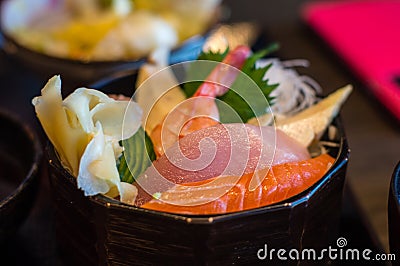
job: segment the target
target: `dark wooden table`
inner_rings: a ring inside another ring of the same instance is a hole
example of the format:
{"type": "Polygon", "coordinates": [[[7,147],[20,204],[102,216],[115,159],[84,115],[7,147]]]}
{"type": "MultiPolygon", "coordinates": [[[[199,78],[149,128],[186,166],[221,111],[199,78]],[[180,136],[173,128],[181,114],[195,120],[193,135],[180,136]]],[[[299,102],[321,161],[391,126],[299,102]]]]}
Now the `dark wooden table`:
{"type": "MultiPolygon", "coordinates": [[[[227,0],[226,5],[230,11],[230,22],[247,21],[257,22],[262,31],[262,36],[269,40],[277,41],[281,47],[278,54],[282,59],[308,59],[311,64],[310,68],[298,70],[312,77],[321,85],[326,94],[349,83],[353,84],[355,89],[341,112],[351,150],[347,181],[347,185],[352,192],[360,208],[356,208],[358,212],[347,211],[345,215],[356,215],[356,222],[349,223],[356,226],[358,221],[372,229],[366,233],[371,234],[372,239],[376,236],[381,246],[388,250],[387,215],[387,200],[390,178],[396,164],[400,159],[400,130],[398,121],[394,120],[369,94],[365,85],[352,74],[343,62],[334,55],[299,19],[299,9],[305,1],[293,0],[268,1],[256,0],[237,1],[227,0]]],[[[32,212],[16,237],[1,252],[3,257],[12,265],[53,265],[58,263],[55,250],[54,227],[52,220],[53,211],[46,176],[42,176],[41,187],[32,212]]],[[[41,134],[41,130],[35,117],[34,111],[30,100],[39,93],[46,80],[0,52],[0,107],[14,112],[41,134]]],[[[357,241],[355,238],[348,241],[357,241]]]]}

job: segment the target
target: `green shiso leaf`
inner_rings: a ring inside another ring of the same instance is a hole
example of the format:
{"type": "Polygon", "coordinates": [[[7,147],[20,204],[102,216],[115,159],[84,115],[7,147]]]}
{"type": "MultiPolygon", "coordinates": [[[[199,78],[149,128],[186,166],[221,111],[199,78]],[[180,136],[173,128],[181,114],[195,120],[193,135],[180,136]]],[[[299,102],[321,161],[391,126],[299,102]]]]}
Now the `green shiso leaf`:
{"type": "MultiPolygon", "coordinates": [[[[264,49],[252,54],[245,62],[241,70],[244,74],[238,75],[231,88],[225,95],[218,97],[217,105],[220,112],[220,120],[222,123],[245,122],[251,118],[265,114],[268,110],[268,105],[273,105],[273,97],[270,96],[271,93],[279,84],[269,84],[267,80],[262,80],[271,65],[268,65],[262,68],[256,68],[256,62],[260,59],[277,50],[279,46],[274,43],[264,49]]],[[[187,75],[189,80],[205,80],[212,70],[209,64],[199,65],[189,68],[187,75]]],[[[224,59],[228,52],[228,49],[222,53],[204,52],[199,56],[198,60],[208,60],[220,62],[224,59]]],[[[194,81],[183,84],[183,89],[187,97],[191,97],[203,81],[194,81]]]]}
{"type": "Polygon", "coordinates": [[[220,62],[225,58],[229,51],[229,47],[227,47],[225,51],[221,52],[218,51],[216,52],[211,51],[205,52],[204,51],[200,53],[199,57],[198,55],[198,60],[208,60],[213,61],[220,62]]]}
{"type": "Polygon", "coordinates": [[[141,126],[138,131],[129,139],[121,141],[124,148],[124,151],[121,156],[119,162],[118,169],[120,176],[121,181],[131,183],[133,183],[137,177],[147,169],[156,158],[156,157],[151,140],[146,133],[141,126]]]}
{"type": "MultiPolygon", "coordinates": [[[[183,90],[187,98],[191,97],[195,93],[198,88],[203,82],[211,72],[213,68],[210,67],[214,65],[206,64],[195,64],[190,67],[187,73],[187,80],[195,80],[197,81],[188,82],[183,85],[183,90]]],[[[223,52],[215,52],[215,53],[211,51],[207,52],[201,52],[197,60],[203,60],[210,61],[221,62],[229,52],[229,47],[223,52]]]]}
{"type": "MultiPolygon", "coordinates": [[[[251,55],[245,62],[241,70],[246,75],[238,75],[228,92],[219,98],[222,102],[227,104],[237,112],[243,122],[247,122],[251,118],[260,116],[266,113],[268,105],[272,107],[273,101],[273,97],[270,96],[271,93],[279,84],[269,84],[268,81],[263,79],[266,73],[271,66],[270,64],[262,68],[256,68],[256,62],[277,49],[277,45],[274,44],[251,55]]],[[[220,121],[223,123],[229,123],[236,122],[228,112],[220,112],[220,121]]],[[[217,106],[221,106],[221,102],[217,102],[217,106]]]]}

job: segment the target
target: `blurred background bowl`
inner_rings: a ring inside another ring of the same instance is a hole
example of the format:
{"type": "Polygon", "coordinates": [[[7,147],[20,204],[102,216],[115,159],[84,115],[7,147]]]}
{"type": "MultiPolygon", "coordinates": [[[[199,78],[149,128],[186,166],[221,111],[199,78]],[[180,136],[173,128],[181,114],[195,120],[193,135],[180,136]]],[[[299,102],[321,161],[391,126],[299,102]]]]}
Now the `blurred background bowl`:
{"type": "MultiPolygon", "coordinates": [[[[142,264],[147,265],[156,264],[162,261],[167,264],[183,264],[192,263],[204,265],[212,264],[253,263],[260,263],[256,253],[267,244],[269,248],[301,249],[306,248],[322,249],[332,245],[338,236],[342,199],[342,195],[349,155],[349,150],[345,134],[340,119],[336,118],[334,122],[338,129],[336,139],[341,146],[330,149],[330,154],[336,159],[334,164],[323,178],[306,191],[285,201],[269,206],[241,212],[208,216],[188,216],[152,211],[127,205],[113,199],[100,195],[92,197],[85,197],[82,191],[77,188],[76,179],[63,168],[52,146],[48,145],[46,153],[48,157],[50,185],[52,189],[56,210],[56,227],[60,256],[67,264],[101,265],[105,264],[120,265],[142,264]]],[[[123,80],[117,80],[117,84],[123,80]]]]}
{"type": "MultiPolygon", "coordinates": [[[[70,86],[84,86],[107,77],[116,73],[130,74],[135,75],[142,64],[146,62],[147,58],[143,57],[135,59],[118,59],[114,60],[110,59],[105,60],[103,59],[94,60],[84,59],[73,59],[65,57],[54,56],[44,52],[40,52],[25,45],[23,45],[5,29],[4,23],[0,24],[0,46],[5,52],[9,56],[40,75],[42,78],[47,79],[56,74],[60,74],[68,82],[70,86]]],[[[185,39],[178,44],[171,52],[168,64],[172,64],[184,61],[196,59],[202,48],[210,32],[215,28],[219,15],[219,11],[215,10],[212,22],[211,20],[205,30],[185,39]]],[[[0,14],[4,15],[4,7],[6,2],[10,2],[11,0],[6,1],[2,1],[0,7],[0,14]]]]}
{"type": "Polygon", "coordinates": [[[4,111],[0,111],[0,206],[0,243],[4,242],[11,237],[12,237],[18,228],[27,216],[34,202],[38,184],[39,167],[41,162],[42,154],[42,148],[37,137],[32,130],[12,115],[4,111]]]}
{"type": "MultiPolygon", "coordinates": [[[[390,186],[388,205],[388,212],[389,234],[389,241],[390,251],[398,256],[400,253],[400,161],[395,168],[391,179],[390,186]]],[[[392,265],[400,265],[398,258],[397,260],[397,264],[395,260],[392,265]]]]}

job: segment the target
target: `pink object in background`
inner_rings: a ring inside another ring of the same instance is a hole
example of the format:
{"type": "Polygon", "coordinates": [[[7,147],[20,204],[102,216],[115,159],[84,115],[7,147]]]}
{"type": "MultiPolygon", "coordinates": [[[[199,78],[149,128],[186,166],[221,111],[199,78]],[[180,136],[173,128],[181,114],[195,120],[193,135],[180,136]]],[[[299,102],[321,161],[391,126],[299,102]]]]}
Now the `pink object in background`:
{"type": "Polygon", "coordinates": [[[303,20],[314,29],[336,52],[350,67],[355,73],[371,90],[380,102],[400,120],[400,0],[356,0],[354,1],[344,1],[314,2],[304,6],[302,13],[303,20]]]}

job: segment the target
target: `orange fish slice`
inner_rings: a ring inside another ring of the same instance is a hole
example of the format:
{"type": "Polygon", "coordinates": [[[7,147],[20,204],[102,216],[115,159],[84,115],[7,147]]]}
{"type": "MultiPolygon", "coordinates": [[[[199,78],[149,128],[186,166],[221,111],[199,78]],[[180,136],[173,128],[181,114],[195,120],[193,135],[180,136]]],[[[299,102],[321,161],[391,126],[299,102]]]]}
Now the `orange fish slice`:
{"type": "Polygon", "coordinates": [[[282,201],[303,192],[317,182],[328,170],[334,162],[334,158],[326,154],[314,158],[301,161],[281,164],[273,166],[270,170],[267,169],[257,172],[258,177],[263,177],[262,184],[250,192],[249,185],[252,178],[255,173],[246,174],[241,177],[231,176],[223,176],[198,182],[178,185],[167,191],[160,194],[158,199],[154,199],[140,207],[160,211],[180,214],[201,215],[218,214],[246,210],[261,207],[282,201]]]}

